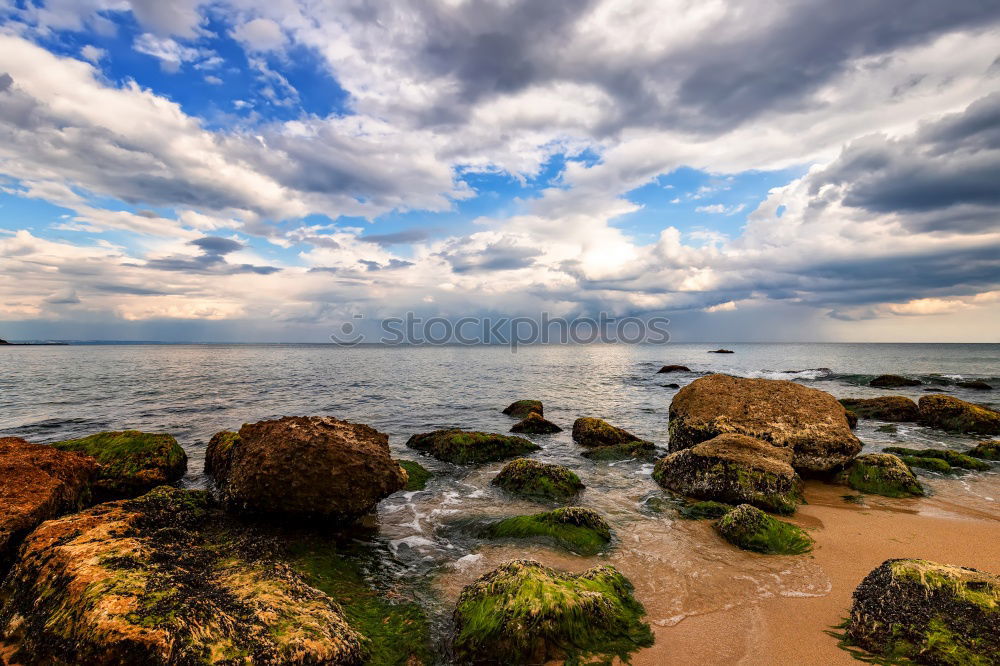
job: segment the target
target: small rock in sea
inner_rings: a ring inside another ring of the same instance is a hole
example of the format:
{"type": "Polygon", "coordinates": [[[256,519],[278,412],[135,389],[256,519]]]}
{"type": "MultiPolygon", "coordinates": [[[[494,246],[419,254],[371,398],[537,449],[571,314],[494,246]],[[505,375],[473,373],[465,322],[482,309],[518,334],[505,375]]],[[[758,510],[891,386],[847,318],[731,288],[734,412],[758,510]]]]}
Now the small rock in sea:
{"type": "Polygon", "coordinates": [[[662,373],[685,372],[690,372],[690,370],[687,366],[679,365],[664,365],[658,370],[658,374],[662,373]]]}
{"type": "Polygon", "coordinates": [[[867,493],[898,498],[920,496],[924,494],[923,488],[908,466],[897,456],[885,453],[872,453],[857,457],[843,473],[843,477],[851,488],[867,493]]]}
{"type": "Polygon", "coordinates": [[[968,453],[969,456],[981,459],[991,460],[995,461],[1000,460],[1000,440],[996,441],[986,441],[980,442],[972,449],[968,453]]]}
{"type": "Polygon", "coordinates": [[[525,418],[533,412],[537,413],[539,416],[543,416],[543,403],[538,400],[517,400],[502,411],[502,413],[516,418],[525,418]]]}
{"type": "Polygon", "coordinates": [[[650,460],[656,456],[656,446],[651,442],[639,440],[614,445],[591,447],[582,452],[582,456],[591,460],[600,461],[617,461],[631,458],[645,460],[650,460]]]}
{"type": "Polygon", "coordinates": [[[947,395],[930,395],[919,398],[920,423],[927,426],[955,432],[989,435],[1000,435],[1000,412],[989,408],[973,404],[947,395]]]}
{"type": "Polygon", "coordinates": [[[946,449],[918,449],[902,447],[887,447],[883,451],[894,455],[941,460],[947,462],[949,466],[959,468],[977,471],[989,470],[991,465],[969,455],[946,449]]]}
{"type": "Polygon", "coordinates": [[[878,426],[876,429],[877,432],[881,432],[893,434],[898,432],[898,427],[894,424],[891,423],[878,426]]]}
{"type": "Polygon", "coordinates": [[[544,418],[537,412],[531,412],[527,416],[512,427],[509,432],[529,434],[549,434],[561,432],[562,428],[544,418]]]}
{"type": "Polygon", "coordinates": [[[869,382],[870,386],[878,388],[893,388],[917,386],[922,385],[921,381],[897,375],[885,374],[887,375],[881,375],[873,379],[869,382]]]}
{"type": "Polygon", "coordinates": [[[542,448],[525,438],[500,434],[454,429],[445,429],[411,436],[406,443],[407,447],[426,452],[441,460],[458,464],[473,464],[498,461],[524,455],[542,448]]]}
{"type": "Polygon", "coordinates": [[[573,441],[582,446],[591,447],[607,446],[632,442],[641,441],[638,437],[623,429],[611,425],[602,419],[590,417],[581,417],[574,422],[572,433],[573,441]]]}
{"type": "Polygon", "coordinates": [[[678,389],[680,388],[680,385],[676,383],[670,383],[666,384],[660,385],[665,388],[678,389]]]}
{"type": "Polygon", "coordinates": [[[507,463],[493,480],[492,484],[514,494],[564,501],[575,497],[585,486],[574,472],[563,466],[545,463],[527,458],[518,458],[507,463]]]}
{"type": "Polygon", "coordinates": [[[840,403],[850,412],[854,413],[861,418],[895,422],[905,422],[916,421],[919,416],[918,405],[912,400],[904,396],[884,396],[870,399],[856,398],[841,399],[840,403]]]}
{"type": "Polygon", "coordinates": [[[748,504],[741,504],[723,516],[716,525],[717,530],[726,540],[742,549],[765,554],[779,554],[790,555],[806,553],[812,549],[813,539],[801,528],[776,519],[758,508],[748,504]]]}
{"type": "Polygon", "coordinates": [[[707,353],[727,354],[731,354],[735,352],[734,351],[722,348],[715,350],[711,350],[707,353]]]}
{"type": "Polygon", "coordinates": [[[909,661],[928,664],[994,664],[1000,652],[1000,576],[982,571],[917,559],[889,559],[868,574],[855,590],[846,634],[849,643],[896,662],[909,661]]]}
{"type": "Polygon", "coordinates": [[[462,663],[539,664],[555,661],[573,663],[611,662],[615,657],[627,664],[629,652],[653,644],[654,638],[649,626],[642,619],[646,611],[632,594],[633,589],[628,579],[611,566],[598,566],[578,574],[557,571],[532,560],[516,560],[500,565],[463,589],[453,615],[455,627],[453,650],[456,661],[462,663]]]}
{"type": "Polygon", "coordinates": [[[610,525],[596,512],[590,509],[579,507],[566,507],[532,515],[511,516],[488,524],[481,532],[482,538],[501,539],[536,539],[544,541],[581,555],[590,556],[605,550],[611,542],[612,534],[610,525]]]}
{"type": "Polygon", "coordinates": [[[431,472],[415,461],[405,460],[396,460],[399,465],[407,474],[407,482],[403,489],[407,491],[417,491],[424,490],[427,483],[433,476],[431,472]]]}
{"type": "Polygon", "coordinates": [[[956,386],[969,389],[988,391],[993,389],[992,385],[980,380],[975,380],[973,381],[965,381],[957,382],[956,386]]]}
{"type": "Polygon", "coordinates": [[[691,520],[712,519],[720,518],[734,509],[733,505],[710,500],[691,503],[683,507],[679,511],[681,517],[691,520]]]}

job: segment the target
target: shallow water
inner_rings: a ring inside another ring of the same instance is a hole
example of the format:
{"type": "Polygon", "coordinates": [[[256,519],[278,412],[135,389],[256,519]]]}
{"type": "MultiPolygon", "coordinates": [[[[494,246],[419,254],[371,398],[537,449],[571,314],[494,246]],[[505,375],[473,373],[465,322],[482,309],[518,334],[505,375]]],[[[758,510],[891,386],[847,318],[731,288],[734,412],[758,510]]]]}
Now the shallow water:
{"type": "MultiPolygon", "coordinates": [[[[173,433],[191,456],[186,486],[203,487],[204,448],[213,433],[249,422],[291,414],[327,414],[373,426],[389,434],[394,455],[419,461],[437,474],[424,492],[395,494],[380,505],[378,534],[371,549],[381,558],[380,575],[416,584],[416,593],[444,630],[448,611],[462,585],[504,560],[526,556],[573,571],[609,561],[630,577],[654,624],[669,626],[689,617],[763,597],[823,595],[831,583],[809,558],[755,556],[732,548],[716,537],[708,523],[679,520],[669,506],[654,510],[663,494],[650,477],[652,464],[592,462],[580,456],[568,430],[578,416],[598,416],[665,447],[667,442],[667,410],[675,391],[664,384],[686,384],[706,372],[796,380],[842,397],[902,394],[918,399],[928,388],[998,407],[1000,391],[978,392],[953,386],[960,379],[984,379],[1000,388],[1000,345],[904,345],[776,344],[728,345],[735,355],[706,354],[718,344],[661,346],[526,347],[513,354],[501,347],[345,348],[328,345],[232,345],[0,347],[0,433],[46,442],[103,430],[132,428],[173,433]],[[560,434],[531,437],[543,447],[534,457],[574,468],[587,486],[577,503],[600,511],[614,526],[617,546],[605,556],[583,558],[531,544],[485,544],[455,525],[465,519],[544,510],[548,505],[512,499],[489,484],[501,463],[472,468],[460,467],[423,457],[403,445],[410,434],[451,426],[505,433],[514,422],[499,410],[520,397],[544,400],[546,417],[566,429],[560,434]],[[872,376],[889,372],[922,378],[927,386],[886,391],[865,386],[872,376]],[[655,374],[666,362],[688,365],[691,373],[655,374]]],[[[1000,490],[1000,465],[992,471],[947,478],[921,471],[935,497],[919,510],[996,517],[1000,490]]],[[[976,438],[949,435],[910,424],[899,424],[896,433],[877,432],[878,422],[862,420],[857,433],[869,451],[891,445],[967,449],[976,438]]],[[[885,504],[896,510],[908,510],[905,501],[885,504]]]]}

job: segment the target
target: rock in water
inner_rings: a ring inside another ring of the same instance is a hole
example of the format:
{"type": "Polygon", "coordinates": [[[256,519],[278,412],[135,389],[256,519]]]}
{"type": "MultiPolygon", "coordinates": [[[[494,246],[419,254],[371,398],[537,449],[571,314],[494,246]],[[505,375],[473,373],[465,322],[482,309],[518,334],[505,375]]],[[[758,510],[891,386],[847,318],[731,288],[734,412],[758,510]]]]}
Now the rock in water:
{"type": "Polygon", "coordinates": [[[742,549],[765,554],[779,554],[790,555],[806,553],[812,549],[813,541],[801,528],[776,519],[757,508],[748,504],[741,504],[723,516],[715,527],[726,540],[742,549]]]}
{"type": "Polygon", "coordinates": [[[98,475],[94,485],[95,494],[99,500],[118,499],[138,496],[158,486],[177,482],[185,475],[187,467],[187,455],[171,435],[163,433],[148,433],[134,430],[101,432],[81,438],[55,442],[51,446],[64,451],[75,451],[94,457],[98,464],[98,475]]]}
{"type": "Polygon", "coordinates": [[[945,395],[938,394],[921,397],[919,401],[920,422],[924,425],[949,431],[987,435],[1000,435],[1000,412],[945,395]]]}
{"type": "Polygon", "coordinates": [[[560,572],[530,560],[516,560],[502,565],[464,588],[454,613],[455,637],[453,645],[456,662],[463,663],[517,664],[542,664],[551,660],[590,663],[596,658],[610,662],[614,656],[627,663],[629,652],[653,644],[653,636],[648,625],[641,620],[646,610],[633,596],[631,583],[612,566],[598,566],[578,574],[560,572]]]}
{"type": "Polygon", "coordinates": [[[897,456],[885,453],[872,453],[857,457],[846,470],[843,475],[850,487],[863,492],[898,498],[924,495],[923,488],[908,466],[897,456]]]}
{"type": "Polygon", "coordinates": [[[841,404],[849,411],[862,418],[882,420],[892,422],[905,422],[916,421],[919,416],[918,406],[914,401],[904,396],[885,396],[876,398],[866,399],[857,398],[840,400],[841,404]]]}
{"type": "Polygon", "coordinates": [[[589,417],[583,417],[577,419],[574,423],[572,431],[573,440],[579,445],[587,447],[602,447],[641,441],[638,437],[623,429],[611,425],[602,419],[589,417]]]}
{"type": "Polygon", "coordinates": [[[888,374],[881,375],[873,379],[869,382],[870,386],[878,388],[893,388],[917,386],[922,385],[921,381],[912,379],[897,375],[888,374]]]}
{"type": "Polygon", "coordinates": [[[728,433],[666,456],[656,463],[652,477],[662,486],[691,497],[733,504],[748,503],[767,510],[786,514],[794,512],[796,506],[801,500],[801,482],[791,465],[792,453],[790,449],[774,447],[762,441],[743,435],[728,433]]]}
{"type": "Polygon", "coordinates": [[[489,524],[483,529],[481,536],[485,538],[504,539],[540,539],[547,542],[551,542],[572,552],[586,556],[594,555],[606,549],[611,542],[612,534],[610,525],[596,512],[590,509],[579,507],[566,507],[532,515],[511,516],[489,524]]]}
{"type": "Polygon", "coordinates": [[[507,463],[491,483],[511,493],[528,496],[564,501],[572,498],[585,487],[576,474],[567,468],[559,465],[543,463],[532,459],[520,458],[507,463]]]}
{"type": "Polygon", "coordinates": [[[968,452],[969,456],[981,459],[997,461],[1000,460],[1000,441],[984,441],[978,443],[975,447],[968,452]]]}
{"type": "Polygon", "coordinates": [[[716,350],[711,350],[707,353],[726,354],[730,354],[735,353],[731,350],[725,349],[724,348],[721,348],[716,350]]]}
{"type": "Polygon", "coordinates": [[[212,438],[206,456],[209,468],[225,504],[231,508],[252,513],[279,515],[295,518],[315,517],[348,522],[372,511],[380,500],[403,488],[408,476],[391,457],[386,435],[366,425],[350,423],[330,417],[284,417],[280,419],[242,425],[238,433],[220,433],[212,438]]]}
{"type": "Polygon", "coordinates": [[[79,511],[91,500],[91,482],[96,477],[97,463],[93,458],[79,453],[61,451],[45,445],[33,444],[19,438],[0,438],[0,535],[0,577],[24,536],[44,521],[70,511],[79,511]]]}
{"type": "Polygon", "coordinates": [[[510,431],[515,433],[536,434],[549,434],[561,432],[562,428],[544,418],[537,412],[531,412],[522,420],[513,426],[510,431]]]}
{"type": "Polygon", "coordinates": [[[989,384],[980,380],[974,380],[970,381],[961,381],[956,383],[957,386],[969,389],[987,391],[992,390],[993,387],[989,384]]]}
{"type": "Polygon", "coordinates": [[[890,559],[868,574],[854,592],[847,634],[851,642],[873,653],[901,662],[908,659],[925,664],[996,664],[1000,655],[1000,577],[991,573],[916,559],[890,559]]]}
{"type": "Polygon", "coordinates": [[[658,370],[658,374],[661,373],[686,372],[690,372],[690,370],[687,366],[679,365],[664,365],[658,370]]]}
{"type": "Polygon", "coordinates": [[[860,452],[862,444],[850,429],[844,407],[832,396],[824,392],[787,380],[747,379],[717,374],[698,379],[681,389],[672,400],[669,412],[670,451],[686,449],[724,433],[744,434],[793,451],[792,466],[799,471],[826,472],[844,464],[860,452]]]}
{"type": "Polygon", "coordinates": [[[283,564],[260,557],[258,544],[241,542],[251,537],[212,508],[208,493],[161,487],[139,498],[102,504],[81,513],[43,523],[26,540],[18,561],[0,590],[0,637],[20,647],[14,661],[29,663],[133,664],[254,663],[359,665],[365,658],[364,639],[349,626],[338,605],[283,564]]]}
{"type": "Polygon", "coordinates": [[[407,481],[404,490],[411,491],[417,491],[424,490],[428,481],[435,475],[431,472],[415,461],[403,460],[397,460],[397,463],[407,472],[407,481]]]}
{"type": "Polygon", "coordinates": [[[543,402],[536,400],[518,400],[511,404],[501,412],[504,414],[518,418],[525,418],[533,412],[538,414],[539,416],[543,416],[543,402]]]}
{"type": "Polygon", "coordinates": [[[937,459],[945,462],[951,467],[959,468],[977,471],[983,471],[991,469],[990,465],[972,456],[946,449],[917,449],[902,447],[886,447],[882,452],[902,456],[930,459],[937,459]]]}
{"type": "Polygon", "coordinates": [[[407,447],[426,452],[442,460],[458,464],[468,464],[498,461],[526,454],[542,448],[525,438],[499,434],[451,429],[430,432],[411,436],[406,443],[407,447]]]}

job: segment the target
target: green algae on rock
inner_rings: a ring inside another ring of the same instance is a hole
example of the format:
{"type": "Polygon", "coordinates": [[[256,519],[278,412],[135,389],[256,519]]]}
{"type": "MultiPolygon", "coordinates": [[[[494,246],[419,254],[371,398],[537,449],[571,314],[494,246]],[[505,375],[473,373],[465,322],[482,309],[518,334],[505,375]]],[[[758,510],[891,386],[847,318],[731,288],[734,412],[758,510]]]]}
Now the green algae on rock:
{"type": "Polygon", "coordinates": [[[882,450],[887,453],[903,456],[920,458],[937,459],[944,461],[951,467],[979,471],[989,470],[991,466],[971,456],[946,449],[917,449],[902,447],[888,447],[882,450]]]}
{"type": "Polygon", "coordinates": [[[924,491],[920,483],[905,462],[895,455],[884,453],[872,453],[857,457],[843,473],[843,477],[851,488],[863,492],[898,498],[922,496],[924,491]]]}
{"type": "Polygon", "coordinates": [[[757,508],[748,504],[741,504],[723,516],[717,524],[717,530],[726,540],[742,549],[765,554],[779,554],[792,555],[806,553],[812,549],[813,540],[805,531],[794,525],[778,520],[757,508]]]}
{"type": "Polygon", "coordinates": [[[578,476],[566,467],[525,458],[518,458],[507,463],[491,483],[513,494],[564,501],[572,498],[585,488],[578,476]]]}
{"type": "Polygon", "coordinates": [[[590,448],[632,443],[642,441],[638,437],[623,429],[611,425],[602,419],[590,417],[581,417],[574,422],[572,433],[573,440],[579,445],[590,448]]]}
{"type": "Polygon", "coordinates": [[[549,434],[561,432],[562,428],[544,418],[537,412],[531,412],[515,425],[511,427],[510,432],[529,434],[549,434]]]}
{"type": "Polygon", "coordinates": [[[499,539],[537,539],[551,543],[581,555],[593,555],[606,549],[611,542],[612,532],[607,522],[595,511],[580,507],[565,507],[538,514],[508,517],[488,524],[482,531],[482,537],[499,539]]]}
{"type": "Polygon", "coordinates": [[[555,660],[569,664],[592,663],[609,663],[616,657],[627,664],[630,652],[652,645],[654,638],[649,626],[643,621],[644,607],[634,598],[629,580],[611,566],[598,566],[578,574],[566,573],[552,569],[532,560],[517,560],[503,564],[464,588],[454,612],[455,634],[452,650],[458,663],[523,664],[540,664],[555,660]]]}
{"type": "Polygon", "coordinates": [[[919,386],[923,383],[921,381],[897,375],[885,374],[876,377],[869,382],[870,386],[878,388],[893,388],[919,386]]]}
{"type": "Polygon", "coordinates": [[[148,433],[134,430],[101,432],[81,438],[56,442],[51,445],[59,450],[80,452],[95,458],[98,464],[98,474],[92,488],[98,499],[117,499],[137,496],[158,486],[177,482],[185,475],[187,467],[187,455],[171,435],[163,433],[148,433]]]}
{"type": "Polygon", "coordinates": [[[984,441],[978,443],[975,447],[968,452],[969,456],[981,459],[996,461],[1000,460],[1000,441],[984,441]]]}
{"type": "Polygon", "coordinates": [[[921,457],[906,455],[899,455],[900,459],[911,468],[918,468],[939,473],[946,474],[954,473],[954,468],[947,462],[941,458],[921,457]]]}
{"type": "Polygon", "coordinates": [[[729,512],[734,508],[731,504],[708,500],[691,503],[683,507],[679,511],[681,517],[691,520],[714,519],[720,518],[729,512]]]}
{"type": "Polygon", "coordinates": [[[1000,412],[946,395],[935,394],[921,397],[919,401],[920,423],[927,426],[955,432],[989,435],[1000,435],[1000,412]]]}
{"type": "Polygon", "coordinates": [[[501,413],[517,418],[524,418],[528,416],[532,413],[536,413],[540,416],[543,416],[543,403],[538,400],[519,400],[514,402],[504,409],[501,413]]]}
{"type": "Polygon", "coordinates": [[[858,398],[849,398],[838,401],[849,411],[855,413],[859,418],[874,419],[892,422],[903,422],[916,421],[919,416],[918,405],[912,400],[904,396],[885,396],[868,399],[858,398]]]}
{"type": "Polygon", "coordinates": [[[656,456],[656,446],[651,442],[639,440],[615,445],[594,447],[584,450],[581,455],[586,458],[597,461],[613,461],[634,458],[644,460],[650,460],[656,456]]]}
{"type": "Polygon", "coordinates": [[[407,482],[403,489],[407,491],[417,491],[424,490],[428,481],[433,477],[432,473],[417,462],[408,460],[397,460],[397,463],[407,472],[407,482]]]}
{"type": "Polygon", "coordinates": [[[538,445],[524,438],[499,434],[455,429],[446,429],[411,436],[406,443],[407,447],[428,453],[442,460],[458,464],[468,464],[492,462],[523,455],[541,449],[538,445]]]}
{"type": "Polygon", "coordinates": [[[850,618],[847,625],[847,641],[893,663],[916,663],[948,665],[960,664],[981,665],[996,664],[1000,650],[1000,577],[991,573],[917,559],[890,559],[866,576],[854,592],[850,618]]]}
{"type": "Polygon", "coordinates": [[[662,486],[691,497],[733,504],[749,503],[764,509],[785,514],[792,513],[801,499],[801,481],[791,466],[792,454],[791,449],[774,447],[762,441],[743,435],[730,433],[721,435],[693,447],[672,453],[658,461],[653,472],[653,479],[662,486]]]}

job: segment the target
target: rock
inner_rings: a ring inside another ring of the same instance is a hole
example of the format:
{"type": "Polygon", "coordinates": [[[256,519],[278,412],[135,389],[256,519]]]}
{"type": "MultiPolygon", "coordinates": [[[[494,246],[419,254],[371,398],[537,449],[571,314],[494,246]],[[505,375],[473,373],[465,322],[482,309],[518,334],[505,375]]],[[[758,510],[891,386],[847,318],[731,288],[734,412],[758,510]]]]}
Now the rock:
{"type": "Polygon", "coordinates": [[[691,520],[712,519],[720,518],[731,511],[734,507],[732,505],[709,500],[691,503],[680,509],[680,517],[691,520]]]}
{"type": "Polygon", "coordinates": [[[924,425],[949,431],[989,435],[1000,435],[1000,412],[944,395],[930,395],[921,397],[919,401],[920,422],[924,425]]]}
{"type": "Polygon", "coordinates": [[[850,429],[852,430],[856,429],[858,422],[858,415],[854,412],[848,409],[847,409],[845,413],[848,423],[850,429]]]}
{"type": "Polygon", "coordinates": [[[658,370],[658,374],[662,373],[685,372],[690,372],[691,370],[687,366],[679,365],[664,365],[658,370]]]}
{"type": "Polygon", "coordinates": [[[50,445],[59,450],[79,452],[94,457],[98,464],[98,476],[92,487],[98,500],[116,499],[138,496],[158,486],[178,482],[187,471],[187,455],[171,435],[163,433],[147,433],[134,430],[101,432],[81,438],[56,442],[50,445]]]}
{"type": "Polygon", "coordinates": [[[721,349],[714,350],[710,350],[708,353],[726,354],[730,354],[735,353],[731,350],[725,349],[723,348],[719,348],[721,349]]]}
{"type": "Polygon", "coordinates": [[[574,423],[572,431],[573,440],[578,444],[585,447],[597,447],[631,443],[641,441],[638,437],[623,429],[611,425],[599,418],[583,417],[577,419],[574,423]]]}
{"type": "Polygon", "coordinates": [[[489,524],[484,528],[481,534],[482,538],[507,539],[536,539],[559,546],[575,553],[588,556],[596,554],[606,549],[611,541],[612,535],[610,525],[594,510],[578,507],[567,507],[532,515],[508,517],[489,524]]]}
{"type": "Polygon", "coordinates": [[[993,389],[992,385],[980,380],[975,380],[971,381],[961,381],[956,383],[956,386],[974,390],[981,390],[988,391],[993,389]]]}
{"type": "Polygon", "coordinates": [[[6,345],[10,344],[8,341],[1,339],[0,340],[0,345],[6,345]]]}
{"type": "Polygon", "coordinates": [[[626,663],[630,652],[653,644],[653,636],[648,625],[641,620],[646,610],[632,595],[632,586],[626,578],[611,566],[598,566],[578,574],[560,572],[530,560],[517,560],[503,564],[464,588],[454,613],[455,637],[452,646],[457,663],[538,664],[554,661],[570,663],[605,661],[609,663],[615,657],[626,663]]]}
{"type": "Polygon", "coordinates": [[[547,420],[536,412],[531,412],[522,420],[510,428],[510,432],[529,434],[549,434],[561,432],[562,428],[547,420]]]}
{"type": "Polygon", "coordinates": [[[575,496],[585,487],[577,475],[566,467],[525,458],[519,458],[507,463],[491,483],[509,492],[516,494],[565,501],[575,496]]]}
{"type": "Polygon", "coordinates": [[[287,566],[259,555],[260,548],[240,525],[227,522],[204,491],[186,491],[164,486],[139,498],[106,503],[77,514],[43,523],[26,539],[19,560],[0,589],[0,638],[20,647],[14,661],[26,663],[147,664],[231,663],[356,665],[366,658],[364,639],[350,627],[339,606],[325,594],[308,585],[287,566]]]}
{"type": "Polygon", "coordinates": [[[397,460],[398,465],[407,473],[407,482],[403,489],[407,491],[417,491],[424,490],[428,481],[433,477],[433,474],[417,462],[408,460],[397,460]]]}
{"type": "Polygon", "coordinates": [[[672,400],[669,412],[670,451],[688,448],[724,433],[744,434],[793,451],[792,465],[797,471],[828,472],[844,464],[860,452],[862,444],[850,429],[844,407],[832,396],[824,392],[787,380],[747,379],[718,374],[714,374],[696,380],[679,391],[672,400]]]}
{"type": "Polygon", "coordinates": [[[543,403],[538,400],[518,400],[508,406],[501,413],[518,418],[524,418],[533,412],[538,414],[539,416],[543,416],[543,403]]]}
{"type": "Polygon", "coordinates": [[[916,559],[890,559],[868,574],[854,592],[847,632],[848,641],[873,653],[892,659],[892,664],[908,660],[926,664],[996,664],[1000,649],[1000,577],[991,573],[916,559]]]}
{"type": "Polygon", "coordinates": [[[670,383],[666,384],[660,385],[665,388],[678,389],[680,388],[680,385],[675,383],[670,383]]]}
{"type": "Polygon", "coordinates": [[[446,429],[411,436],[406,443],[407,447],[426,452],[442,460],[458,464],[466,464],[492,462],[520,456],[540,449],[541,447],[524,438],[499,434],[451,429],[446,429]]]}
{"type": "Polygon", "coordinates": [[[656,448],[653,443],[645,441],[633,441],[626,443],[608,446],[592,447],[582,452],[582,456],[589,459],[599,461],[612,461],[633,458],[647,460],[654,458],[656,454],[656,448]]]}
{"type": "Polygon", "coordinates": [[[791,465],[792,453],[791,449],[774,447],[764,442],[744,435],[728,433],[698,444],[693,447],[672,453],[658,461],[653,472],[653,479],[662,486],[691,497],[733,504],[748,503],[778,513],[792,513],[801,499],[801,481],[791,465]]]}
{"type": "Polygon", "coordinates": [[[726,540],[742,549],[765,554],[779,554],[790,555],[806,553],[812,549],[813,539],[801,528],[776,519],[752,505],[741,504],[723,516],[719,521],[716,527],[718,531],[726,540]]]}
{"type": "Polygon", "coordinates": [[[877,426],[876,429],[877,432],[881,432],[893,434],[898,432],[898,427],[894,424],[890,423],[877,426]]]}
{"type": "Polygon", "coordinates": [[[914,401],[904,396],[886,396],[868,399],[857,398],[851,399],[841,399],[840,403],[850,412],[854,413],[861,418],[882,420],[892,422],[905,422],[916,421],[919,416],[918,406],[914,401]]]}
{"type": "Polygon", "coordinates": [[[908,378],[897,375],[886,374],[880,375],[869,382],[870,386],[878,388],[893,388],[919,386],[923,383],[921,381],[908,378]]]}
{"type": "Polygon", "coordinates": [[[917,449],[902,447],[887,447],[883,451],[894,455],[933,459],[938,459],[946,462],[952,467],[978,471],[984,471],[992,468],[989,464],[968,455],[946,449],[917,449]]]}
{"type": "Polygon", "coordinates": [[[899,455],[900,459],[911,468],[920,468],[944,474],[949,474],[955,472],[950,464],[943,459],[926,457],[921,457],[906,455],[899,455]]]}
{"type": "Polygon", "coordinates": [[[97,473],[97,463],[93,458],[80,453],[60,451],[49,446],[29,443],[19,437],[0,438],[0,553],[0,579],[24,536],[44,521],[67,512],[82,510],[91,500],[91,484],[97,473]]]}
{"type": "Polygon", "coordinates": [[[842,475],[851,488],[864,492],[898,498],[924,495],[923,488],[907,465],[897,456],[884,453],[872,453],[857,457],[842,475]]]}
{"type": "Polygon", "coordinates": [[[210,469],[224,503],[229,508],[249,513],[266,514],[291,518],[318,518],[339,521],[351,521],[372,511],[380,500],[404,487],[407,482],[406,472],[391,458],[386,435],[366,425],[355,424],[329,417],[289,417],[243,425],[236,435],[220,434],[212,438],[206,457],[211,462],[210,469]]]}
{"type": "Polygon", "coordinates": [[[981,459],[991,460],[995,461],[1000,459],[1000,441],[984,441],[978,443],[975,447],[968,452],[969,456],[981,459]]]}

